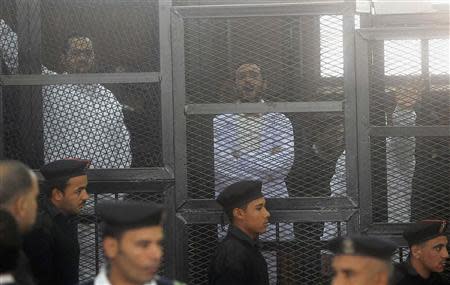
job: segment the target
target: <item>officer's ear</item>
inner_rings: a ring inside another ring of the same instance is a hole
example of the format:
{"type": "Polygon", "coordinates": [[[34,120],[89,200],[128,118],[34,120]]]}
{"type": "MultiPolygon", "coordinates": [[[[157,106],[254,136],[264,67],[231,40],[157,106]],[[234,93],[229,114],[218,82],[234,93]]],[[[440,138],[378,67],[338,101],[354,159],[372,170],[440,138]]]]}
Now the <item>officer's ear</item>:
{"type": "Polygon", "coordinates": [[[245,209],[239,208],[234,208],[233,211],[233,219],[236,220],[243,220],[245,217],[246,212],[245,209]]]}
{"type": "Polygon", "coordinates": [[[422,246],[420,245],[412,245],[410,249],[412,257],[417,258],[415,259],[419,259],[421,257],[422,253],[422,246]]]}
{"type": "Polygon", "coordinates": [[[64,192],[59,189],[55,187],[51,191],[51,198],[52,200],[61,201],[64,197],[64,192]]]}
{"type": "Polygon", "coordinates": [[[107,236],[109,237],[104,237],[103,242],[103,244],[104,254],[107,258],[112,259],[116,257],[118,253],[118,240],[115,238],[111,237],[107,236]]]}

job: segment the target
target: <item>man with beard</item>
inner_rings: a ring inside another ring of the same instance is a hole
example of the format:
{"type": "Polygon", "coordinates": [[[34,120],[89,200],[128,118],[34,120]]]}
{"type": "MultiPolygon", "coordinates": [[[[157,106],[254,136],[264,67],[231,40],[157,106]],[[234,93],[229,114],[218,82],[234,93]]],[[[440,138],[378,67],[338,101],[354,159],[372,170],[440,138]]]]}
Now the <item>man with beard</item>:
{"type": "Polygon", "coordinates": [[[182,283],[166,279],[157,275],[160,266],[163,253],[162,245],[164,236],[163,231],[163,218],[164,212],[161,206],[153,203],[129,202],[115,201],[117,202],[100,203],[97,208],[98,213],[104,222],[103,229],[103,248],[106,259],[106,265],[100,271],[95,280],[88,282],[84,285],[117,285],[121,284],[146,285],[182,285],[182,283]]]}
{"type": "Polygon", "coordinates": [[[35,226],[31,232],[24,237],[24,249],[30,261],[30,265],[38,284],[44,285],[53,284],[60,284],[69,285],[78,284],[80,247],[78,241],[78,226],[76,218],[89,197],[87,190],[88,182],[86,172],[90,162],[86,160],[67,159],[52,162],[43,166],[40,170],[45,179],[44,192],[46,196],[43,200],[35,226]]]}
{"type": "Polygon", "coordinates": [[[410,253],[408,259],[404,262],[397,265],[395,269],[395,285],[418,285],[427,284],[434,285],[449,284],[444,282],[439,273],[444,271],[445,265],[449,255],[447,249],[448,240],[446,235],[447,221],[441,220],[426,220],[411,225],[404,231],[403,235],[409,245],[410,253]]]}

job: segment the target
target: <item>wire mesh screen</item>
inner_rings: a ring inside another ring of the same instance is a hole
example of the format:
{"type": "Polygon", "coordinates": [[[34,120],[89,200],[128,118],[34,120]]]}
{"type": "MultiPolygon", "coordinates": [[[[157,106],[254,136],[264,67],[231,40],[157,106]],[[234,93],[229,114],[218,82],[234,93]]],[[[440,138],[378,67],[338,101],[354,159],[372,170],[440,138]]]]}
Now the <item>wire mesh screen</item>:
{"type": "Polygon", "coordinates": [[[107,86],[99,84],[65,84],[39,87],[8,87],[3,89],[4,115],[4,126],[6,134],[5,153],[7,158],[21,160],[36,168],[40,167],[45,162],[71,157],[83,158],[92,160],[92,168],[120,168],[162,166],[161,117],[159,84],[111,84],[107,86]],[[35,93],[26,93],[29,89],[35,93]]]}
{"type": "MultiPolygon", "coordinates": [[[[450,53],[448,48],[449,39],[439,39],[435,40],[394,40],[373,42],[374,64],[371,69],[370,96],[370,117],[372,125],[402,127],[449,125],[450,99],[449,65],[448,60],[450,53]]],[[[442,209],[448,206],[450,165],[449,154],[450,141],[448,137],[371,137],[371,167],[373,202],[373,218],[375,222],[404,223],[430,218],[448,218],[448,214],[442,209]]]]}
{"type": "MultiPolygon", "coordinates": [[[[261,250],[268,266],[269,280],[271,284],[328,284],[330,278],[331,254],[320,249],[324,247],[324,242],[334,236],[345,234],[343,230],[346,223],[342,222],[343,227],[339,227],[339,231],[329,235],[323,223],[298,223],[298,232],[293,232],[292,224],[280,223],[271,223],[268,227],[273,229],[260,236],[261,250]],[[298,235],[300,231],[308,234],[301,234],[301,239],[298,235]]],[[[207,275],[209,265],[217,245],[225,235],[217,233],[223,232],[220,225],[198,224],[196,225],[188,225],[186,229],[187,233],[187,257],[189,269],[189,283],[196,284],[208,284],[207,275]]]]}
{"type": "MultiPolygon", "coordinates": [[[[263,77],[265,81],[265,89],[264,100],[271,101],[308,101],[335,100],[336,98],[320,89],[325,87],[333,93],[343,86],[342,16],[329,16],[273,17],[203,19],[185,19],[186,98],[188,103],[203,103],[234,102],[239,99],[236,93],[235,78],[236,67],[244,63],[254,63],[261,67],[263,77]]],[[[343,98],[341,93],[338,98],[343,98]]]]}
{"type": "MultiPolygon", "coordinates": [[[[82,210],[79,220],[78,231],[78,238],[80,246],[80,253],[79,276],[80,283],[91,280],[95,277],[99,270],[105,263],[105,258],[103,254],[102,243],[102,232],[101,221],[95,214],[95,206],[100,202],[115,200],[137,201],[144,202],[149,201],[161,204],[165,203],[164,193],[137,192],[129,191],[125,193],[105,194],[95,194],[91,195],[85,206],[82,210]]],[[[160,268],[160,274],[163,274],[164,270],[164,264],[162,264],[160,268]]]]}

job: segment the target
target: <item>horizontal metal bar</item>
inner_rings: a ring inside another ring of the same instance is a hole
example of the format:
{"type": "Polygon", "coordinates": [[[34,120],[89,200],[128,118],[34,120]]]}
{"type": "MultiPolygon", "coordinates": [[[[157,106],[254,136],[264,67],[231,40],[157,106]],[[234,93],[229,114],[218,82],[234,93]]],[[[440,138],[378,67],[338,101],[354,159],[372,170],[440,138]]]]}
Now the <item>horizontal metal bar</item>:
{"type": "Polygon", "coordinates": [[[418,39],[422,39],[449,38],[449,34],[450,30],[448,24],[447,26],[443,25],[444,26],[432,26],[410,27],[394,27],[372,28],[365,28],[357,30],[357,31],[364,39],[369,40],[395,40],[418,39]]]}
{"type": "MultiPolygon", "coordinates": [[[[116,182],[120,181],[129,182],[150,181],[161,180],[159,181],[171,180],[175,179],[171,170],[171,169],[163,167],[153,167],[149,168],[141,168],[107,169],[88,169],[87,174],[90,182],[108,182],[112,181],[116,182]]],[[[36,175],[37,174],[40,181],[45,180],[39,170],[35,170],[36,175]]]]}
{"type": "MultiPolygon", "coordinates": [[[[348,197],[325,197],[323,198],[271,198],[267,199],[267,207],[271,210],[295,210],[318,209],[326,210],[339,209],[348,209],[357,207],[356,203],[348,197]]],[[[182,206],[181,210],[188,210],[221,211],[221,207],[215,200],[205,199],[198,199],[196,200],[187,200],[182,206]]]]}
{"type": "MultiPolygon", "coordinates": [[[[174,179],[173,172],[168,168],[155,167],[151,168],[142,168],[120,169],[88,169],[88,176],[89,184],[88,188],[90,193],[115,193],[138,192],[162,192],[166,190],[166,188],[174,184],[175,180],[174,179]]],[[[42,175],[39,171],[35,171],[41,183],[44,179],[42,175]]]]}
{"type": "MultiPolygon", "coordinates": [[[[285,210],[272,210],[271,215],[270,222],[274,223],[283,222],[291,223],[300,222],[315,222],[338,221],[348,221],[353,215],[357,213],[357,209],[341,209],[339,210],[293,210],[289,211],[285,210]]],[[[181,220],[186,224],[216,224],[221,223],[223,214],[222,211],[207,212],[203,211],[182,211],[177,213],[177,218],[181,220]]]]}
{"type": "Polygon", "coordinates": [[[211,114],[236,113],[269,113],[273,112],[292,113],[315,112],[343,112],[343,101],[318,101],[316,102],[276,102],[254,103],[235,103],[213,104],[190,104],[185,106],[185,113],[188,115],[211,114]]]}
{"type": "Polygon", "coordinates": [[[343,14],[347,13],[351,13],[355,11],[355,2],[320,2],[298,3],[282,3],[260,4],[245,4],[223,5],[212,5],[190,6],[179,6],[173,7],[173,12],[179,14],[184,18],[201,18],[224,17],[244,17],[267,16],[309,15],[343,14]]]}
{"type": "Polygon", "coordinates": [[[37,74],[31,75],[0,75],[0,85],[9,86],[7,85],[19,86],[28,85],[46,85],[69,84],[97,84],[130,83],[156,83],[160,81],[160,72],[132,72],[130,73],[97,73],[75,74],[68,74],[46,75],[37,74]]]}
{"type": "Polygon", "coordinates": [[[384,15],[372,15],[371,17],[372,25],[376,27],[379,26],[389,26],[416,25],[420,26],[431,25],[447,25],[450,23],[450,19],[448,11],[446,12],[434,13],[412,14],[406,14],[384,15]]]}
{"type": "Polygon", "coordinates": [[[421,126],[399,127],[371,127],[369,131],[369,135],[375,137],[445,137],[450,136],[450,126],[421,126]]]}

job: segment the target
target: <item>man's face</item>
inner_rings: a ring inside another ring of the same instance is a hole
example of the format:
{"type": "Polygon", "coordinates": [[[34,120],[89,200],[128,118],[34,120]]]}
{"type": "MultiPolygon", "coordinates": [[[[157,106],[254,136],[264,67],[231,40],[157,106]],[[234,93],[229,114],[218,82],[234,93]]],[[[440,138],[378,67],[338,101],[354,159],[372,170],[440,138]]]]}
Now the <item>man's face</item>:
{"type": "Polygon", "coordinates": [[[417,257],[424,267],[431,272],[442,272],[445,267],[445,262],[449,255],[446,247],[448,242],[447,237],[445,236],[440,236],[428,241],[421,245],[417,245],[420,247],[418,256],[417,257]]]}
{"type": "Polygon", "coordinates": [[[163,253],[163,230],[162,226],[152,226],[126,231],[119,240],[110,238],[105,244],[105,252],[111,262],[112,269],[119,273],[122,279],[134,284],[143,284],[152,280],[158,271],[163,253]]]}
{"type": "Polygon", "coordinates": [[[63,193],[62,199],[60,204],[63,211],[68,214],[79,214],[85,203],[88,199],[89,195],[87,191],[88,180],[86,174],[81,176],[73,177],[68,180],[66,187],[63,193]]]}
{"type": "Polygon", "coordinates": [[[64,63],[65,67],[65,71],[69,73],[87,73],[92,71],[94,67],[95,56],[92,42],[89,38],[85,37],[74,37],[69,39],[69,48],[63,58],[64,63]]]}
{"type": "Polygon", "coordinates": [[[413,88],[404,88],[399,90],[395,91],[395,99],[398,106],[406,109],[410,109],[414,107],[416,104],[419,98],[419,89],[413,88]]]}
{"type": "Polygon", "coordinates": [[[387,285],[388,276],[387,269],[386,272],[380,271],[384,268],[382,262],[370,257],[345,255],[339,255],[334,257],[332,264],[332,266],[334,273],[332,285],[387,285]]]}
{"type": "Polygon", "coordinates": [[[39,188],[37,178],[33,173],[32,178],[32,185],[30,191],[25,195],[24,200],[24,210],[23,217],[18,222],[21,232],[26,232],[30,230],[34,224],[36,219],[37,213],[37,201],[39,193],[39,188]]]}
{"type": "Polygon", "coordinates": [[[260,69],[257,65],[253,64],[243,64],[237,69],[236,74],[236,87],[238,92],[239,98],[242,102],[257,102],[261,99],[263,90],[264,92],[265,83],[262,77],[260,69]]]}
{"type": "Polygon", "coordinates": [[[248,232],[255,235],[264,233],[267,229],[269,221],[270,214],[266,208],[266,202],[264,198],[259,198],[254,200],[247,204],[247,207],[244,209],[242,209],[242,220],[244,225],[248,232]]]}

